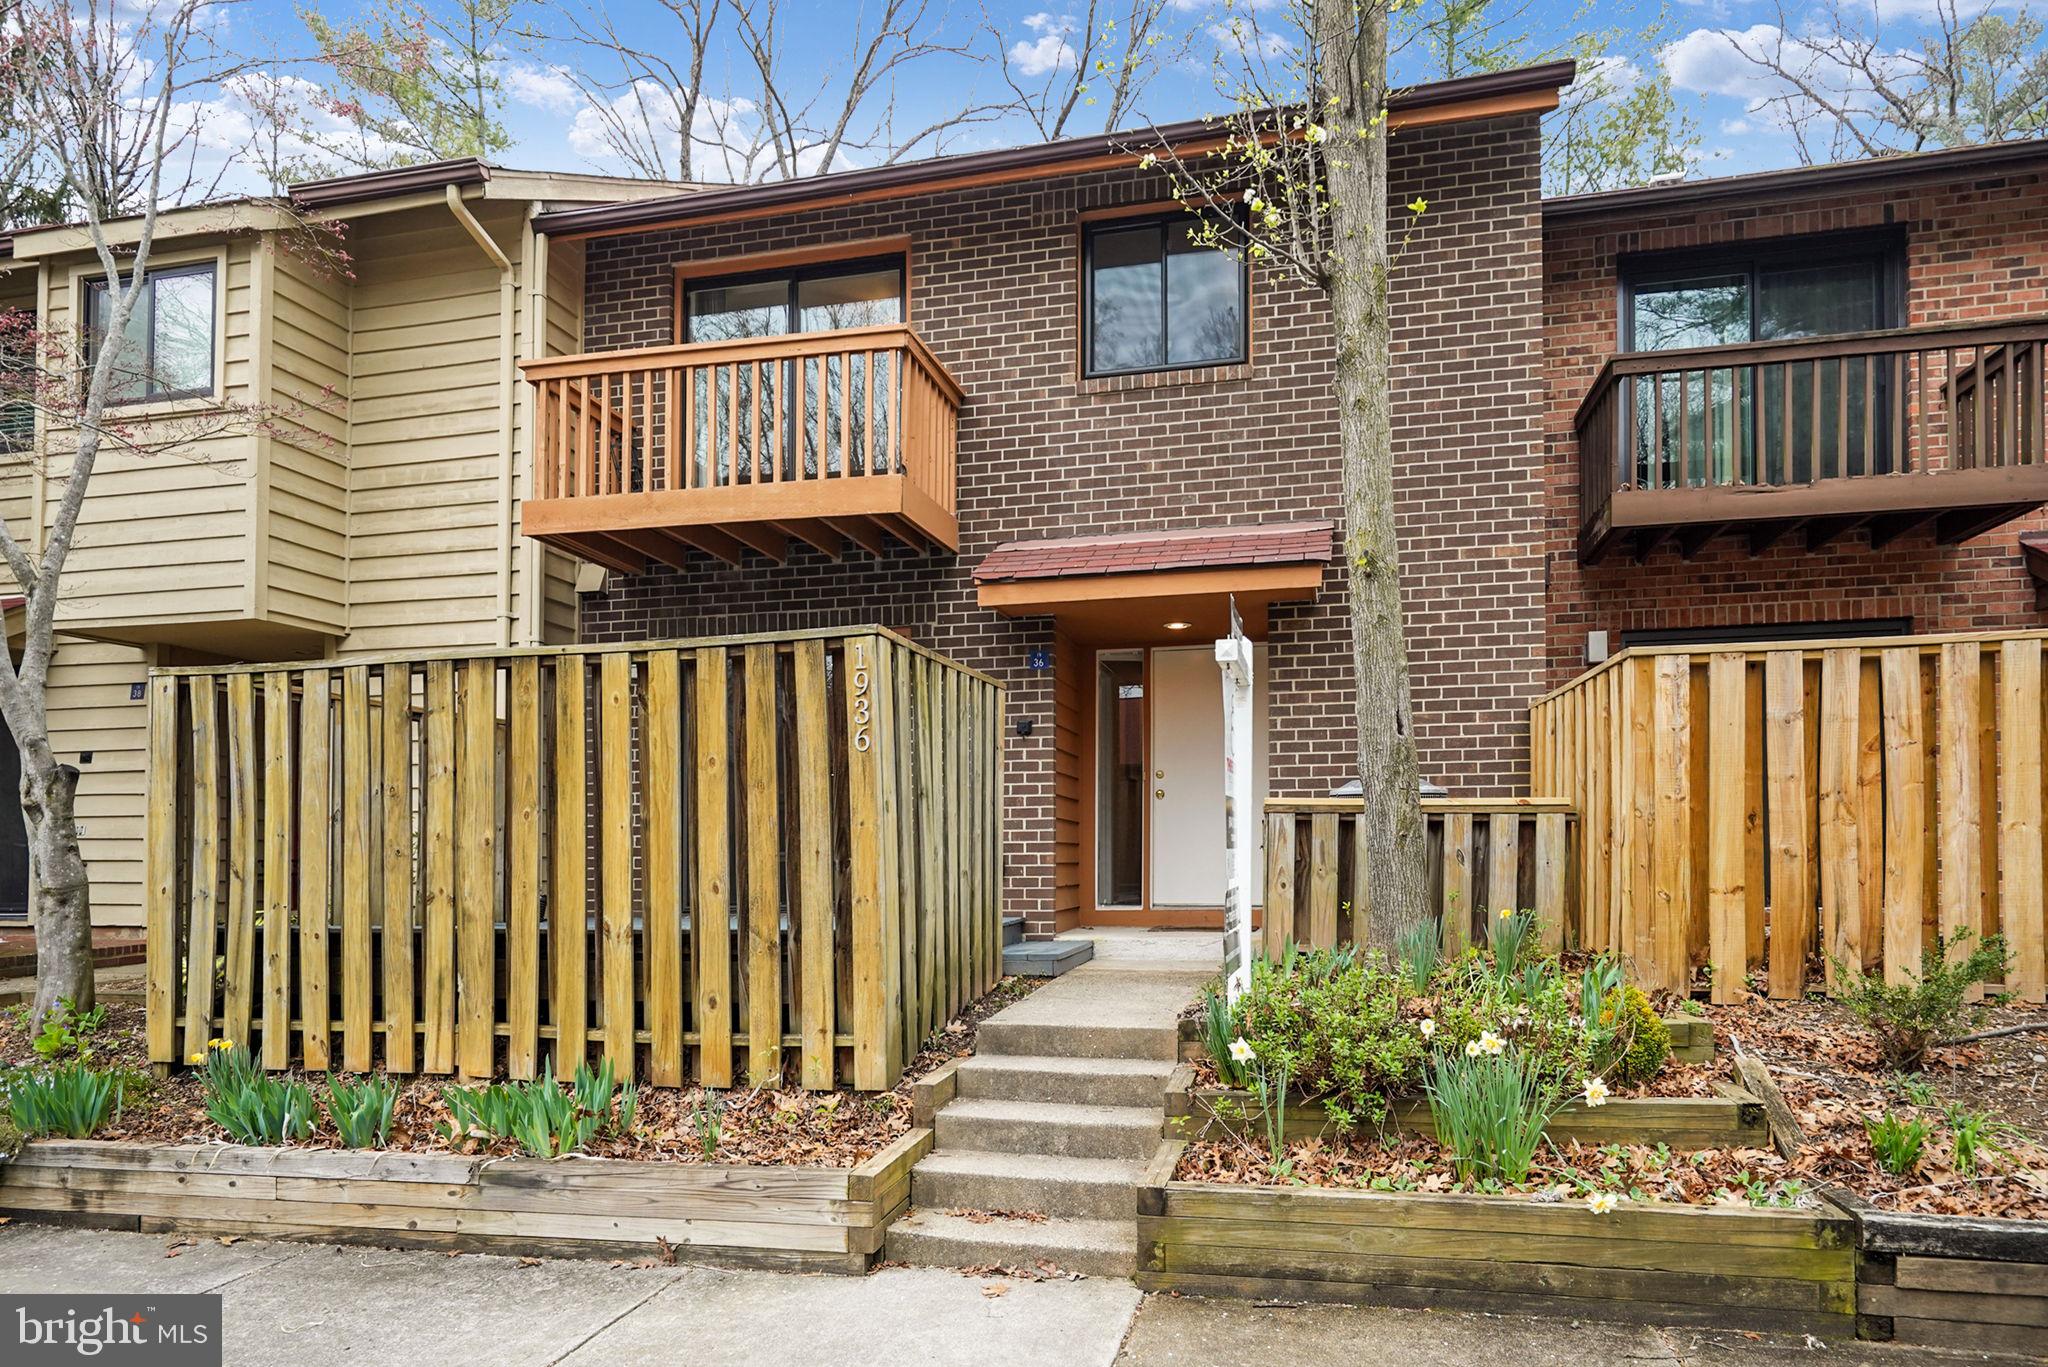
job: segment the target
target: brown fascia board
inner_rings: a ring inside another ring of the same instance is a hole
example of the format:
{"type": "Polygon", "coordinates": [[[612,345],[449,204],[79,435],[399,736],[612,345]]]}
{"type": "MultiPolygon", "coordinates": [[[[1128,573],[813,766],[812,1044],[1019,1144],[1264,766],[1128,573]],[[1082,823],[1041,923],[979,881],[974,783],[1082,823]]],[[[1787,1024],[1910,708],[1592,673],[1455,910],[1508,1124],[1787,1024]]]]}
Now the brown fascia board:
{"type": "Polygon", "coordinates": [[[2048,161],[2048,139],[2028,139],[1853,161],[1557,197],[1544,200],[1542,210],[1546,223],[1599,215],[1629,215],[1666,209],[1735,203],[1850,188],[1867,183],[1958,175],[2003,168],[2034,161],[2048,161]]]}
{"type": "Polygon", "coordinates": [[[303,208],[314,209],[393,197],[456,186],[480,184],[490,179],[491,167],[477,158],[459,158],[293,184],[289,190],[291,199],[303,208]]]}
{"type": "MultiPolygon", "coordinates": [[[[1225,131],[1216,120],[1194,119],[1155,127],[978,152],[953,154],[897,164],[621,204],[561,210],[535,216],[536,230],[553,235],[599,235],[645,227],[814,207],[848,200],[903,197],[965,179],[991,182],[1048,176],[1132,154],[1135,147],[1163,144],[1175,146],[1222,138],[1225,131]]],[[[1552,95],[1574,79],[1575,63],[1566,61],[1409,87],[1393,92],[1388,103],[1390,116],[1417,115],[1461,105],[1475,106],[1474,117],[1488,117],[1487,103],[1522,96],[1552,95]]]]}

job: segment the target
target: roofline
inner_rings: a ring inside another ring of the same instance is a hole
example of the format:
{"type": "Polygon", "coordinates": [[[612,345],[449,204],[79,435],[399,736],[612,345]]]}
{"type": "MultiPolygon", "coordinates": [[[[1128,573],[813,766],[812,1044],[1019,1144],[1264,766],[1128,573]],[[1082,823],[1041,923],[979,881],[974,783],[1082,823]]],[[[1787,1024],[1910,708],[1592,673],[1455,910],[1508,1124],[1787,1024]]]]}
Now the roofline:
{"type": "Polygon", "coordinates": [[[1635,212],[1753,199],[1849,187],[1886,180],[1930,177],[1991,169],[2048,158],[2048,139],[2026,139],[1859,160],[1557,197],[1542,202],[1545,222],[1621,212],[1635,212]]]}
{"type": "MultiPolygon", "coordinates": [[[[1133,143],[1185,145],[1223,137],[1216,119],[1193,119],[1165,125],[999,149],[938,156],[915,161],[637,202],[554,211],[535,216],[535,229],[546,234],[586,237],[701,221],[746,218],[827,207],[854,201],[904,197],[941,189],[1044,178],[1071,171],[1101,168],[1134,159],[1133,143]]],[[[1576,63],[1565,61],[1414,86],[1392,92],[1388,103],[1394,126],[1418,126],[1556,107],[1558,90],[1574,79],[1576,63]]]]}
{"type": "Polygon", "coordinates": [[[314,209],[405,195],[448,187],[481,184],[489,180],[493,169],[476,157],[424,163],[293,184],[289,189],[290,198],[302,207],[314,209]]]}

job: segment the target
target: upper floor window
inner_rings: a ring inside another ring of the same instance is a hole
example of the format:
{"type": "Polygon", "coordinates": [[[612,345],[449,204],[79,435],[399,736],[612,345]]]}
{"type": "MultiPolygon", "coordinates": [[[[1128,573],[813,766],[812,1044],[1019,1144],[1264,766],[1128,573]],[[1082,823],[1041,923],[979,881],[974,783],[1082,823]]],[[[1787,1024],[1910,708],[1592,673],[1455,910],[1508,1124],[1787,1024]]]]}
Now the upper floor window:
{"type": "MultiPolygon", "coordinates": [[[[115,403],[211,396],[214,390],[216,268],[212,262],[149,270],[127,322],[110,393],[115,403]]],[[[110,299],[104,279],[88,282],[88,364],[95,364],[105,338],[110,299]]]]}
{"type": "Polygon", "coordinates": [[[1248,270],[1240,256],[1197,242],[1198,220],[1183,213],[1151,220],[1119,220],[1086,226],[1083,243],[1084,373],[1093,376],[1243,363],[1248,357],[1248,270]]]}
{"type": "Polygon", "coordinates": [[[1622,346],[1624,351],[1661,351],[1869,331],[1896,326],[1897,239],[1890,233],[1840,235],[1646,256],[1623,262],[1625,294],[1622,346]]]}
{"type": "Polygon", "coordinates": [[[894,324],[903,322],[903,266],[900,258],[883,258],[852,262],[833,262],[804,268],[688,282],[684,292],[684,341],[711,342],[894,324]]]}

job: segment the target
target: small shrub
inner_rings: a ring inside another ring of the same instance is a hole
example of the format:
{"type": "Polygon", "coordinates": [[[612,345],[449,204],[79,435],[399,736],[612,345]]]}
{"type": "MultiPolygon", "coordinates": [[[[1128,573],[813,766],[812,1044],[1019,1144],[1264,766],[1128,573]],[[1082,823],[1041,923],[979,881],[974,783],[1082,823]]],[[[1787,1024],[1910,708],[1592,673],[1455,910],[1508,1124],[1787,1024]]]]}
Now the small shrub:
{"type": "Polygon", "coordinates": [[[1441,942],[1442,926],[1440,918],[1433,917],[1408,925],[1396,933],[1395,956],[1402,981],[1411,992],[1419,995],[1426,993],[1442,962],[1441,942]]]}
{"type": "Polygon", "coordinates": [[[1511,1185],[1525,1182],[1545,1129],[1559,1108],[1559,1090],[1518,1051],[1501,1048],[1497,1053],[1481,1047],[1457,1053],[1440,1053],[1433,1059],[1428,1076],[1428,1100],[1438,1139],[1451,1152],[1453,1165],[1461,1181],[1492,1180],[1511,1185]]]}
{"type": "Polygon", "coordinates": [[[355,1083],[347,1083],[330,1078],[327,1087],[327,1111],[344,1145],[353,1148],[383,1147],[388,1141],[397,1092],[396,1084],[385,1078],[367,1078],[355,1083]]]}
{"type": "Polygon", "coordinates": [[[103,1125],[122,1097],[122,1080],[115,1072],[95,1069],[78,1059],[40,1073],[21,1072],[6,1087],[7,1106],[13,1125],[23,1137],[55,1135],[73,1139],[87,1139],[103,1125]]]}
{"type": "Polygon", "coordinates": [[[1877,1161],[1884,1170],[1894,1175],[1905,1175],[1916,1166],[1932,1128],[1930,1123],[1917,1117],[1902,1117],[1892,1112],[1866,1121],[1866,1127],[1877,1161]]]}
{"type": "Polygon", "coordinates": [[[206,1114],[239,1144],[274,1145],[308,1137],[312,1130],[315,1105],[312,1091],[302,1081],[277,1079],[264,1073],[245,1049],[220,1040],[210,1041],[202,1072],[206,1114]]]}
{"type": "Polygon", "coordinates": [[[1210,988],[1204,990],[1200,1021],[1202,1044],[1217,1067],[1219,1079],[1226,1087],[1243,1087],[1246,1081],[1243,1068],[1231,1057],[1230,1044],[1237,1036],[1232,1010],[1223,992],[1210,988]]]}
{"type": "Polygon", "coordinates": [[[1385,1118],[1388,1096],[1412,1085],[1420,1067],[1423,1045],[1412,1024],[1401,1020],[1399,983],[1381,956],[1309,951],[1283,959],[1282,964],[1255,963],[1250,987],[1238,1004],[1239,1030],[1270,1077],[1284,1076],[1303,1097],[1322,1100],[1332,1120],[1342,1129],[1385,1118]]]}
{"type": "Polygon", "coordinates": [[[1639,987],[1625,987],[1609,1007],[1614,1031],[1613,1042],[1618,1048],[1606,1071],[1617,1083],[1626,1086],[1642,1085],[1657,1076],[1669,1059],[1672,1045],[1669,1030],[1639,987]]]}
{"type": "Polygon", "coordinates": [[[1965,928],[1952,937],[1935,936],[1932,944],[1923,947],[1921,974],[1910,981],[1892,984],[1830,956],[1844,1005],[1872,1030],[1887,1066],[1899,1071],[1916,1071],[1924,1061],[1928,1050],[1939,1040],[1964,1032],[1980,1018],[1983,1011],[1966,1000],[1971,989],[2003,975],[2010,957],[2002,935],[1986,936],[1965,954],[1960,953],[1973,934],[1965,928]]]}

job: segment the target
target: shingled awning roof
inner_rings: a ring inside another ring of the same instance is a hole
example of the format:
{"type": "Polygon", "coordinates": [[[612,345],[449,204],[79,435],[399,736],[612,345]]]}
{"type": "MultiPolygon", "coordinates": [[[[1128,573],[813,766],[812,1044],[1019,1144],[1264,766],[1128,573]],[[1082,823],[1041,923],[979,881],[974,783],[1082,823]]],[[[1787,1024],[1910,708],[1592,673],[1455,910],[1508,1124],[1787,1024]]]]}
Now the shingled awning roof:
{"type": "Polygon", "coordinates": [[[1052,616],[1070,636],[1099,645],[1129,646],[1223,634],[1233,600],[1250,635],[1263,637],[1270,603],[1313,598],[1333,557],[1334,525],[1326,521],[1195,528],[1169,531],[1008,542],[991,551],[974,570],[980,604],[1009,616],[1052,616]]]}
{"type": "Polygon", "coordinates": [[[1170,531],[1007,542],[993,550],[973,572],[978,584],[1055,577],[1212,569],[1236,566],[1294,565],[1329,562],[1333,552],[1333,522],[1318,521],[1200,528],[1170,531]]]}

